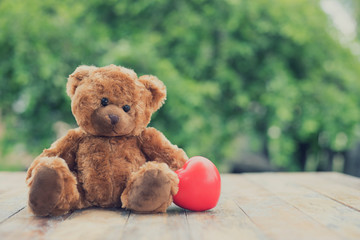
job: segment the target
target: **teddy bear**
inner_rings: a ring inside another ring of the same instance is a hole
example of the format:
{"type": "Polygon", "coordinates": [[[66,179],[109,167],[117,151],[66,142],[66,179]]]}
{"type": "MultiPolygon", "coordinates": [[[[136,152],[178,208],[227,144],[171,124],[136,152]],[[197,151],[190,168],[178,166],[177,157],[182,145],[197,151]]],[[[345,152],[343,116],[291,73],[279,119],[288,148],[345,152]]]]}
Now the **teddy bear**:
{"type": "Polygon", "coordinates": [[[175,172],[183,166],[188,159],[184,151],[171,143],[161,132],[151,127],[147,127],[150,121],[151,115],[161,107],[166,98],[166,87],[157,77],[150,75],[138,76],[133,70],[120,66],[111,65],[103,67],[81,65],[69,77],[66,87],[67,93],[71,100],[71,109],[79,128],[69,130],[66,135],[53,143],[49,149],[45,149],[32,163],[27,172],[26,181],[29,188],[29,209],[37,216],[53,216],[62,215],[74,210],[86,208],[93,206],[122,208],[141,213],[157,213],[166,211],[178,189],[179,179],[175,172]]]}

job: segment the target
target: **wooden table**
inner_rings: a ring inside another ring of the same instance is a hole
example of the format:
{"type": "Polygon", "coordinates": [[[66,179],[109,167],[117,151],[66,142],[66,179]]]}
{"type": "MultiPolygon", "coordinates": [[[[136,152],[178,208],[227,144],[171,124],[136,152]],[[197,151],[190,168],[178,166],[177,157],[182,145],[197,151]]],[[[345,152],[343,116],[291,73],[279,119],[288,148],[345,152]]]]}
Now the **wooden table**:
{"type": "Polygon", "coordinates": [[[145,239],[241,239],[360,239],[360,179],[337,173],[266,173],[260,174],[222,175],[222,194],[217,207],[209,211],[197,213],[184,210],[174,205],[169,208],[167,214],[154,214],[150,215],[136,214],[121,209],[105,209],[93,208],[72,213],[64,216],[51,218],[35,217],[29,213],[26,206],[27,198],[27,189],[24,183],[25,173],[13,173],[1,172],[0,177],[0,239],[134,239],[138,240],[145,239]]]}

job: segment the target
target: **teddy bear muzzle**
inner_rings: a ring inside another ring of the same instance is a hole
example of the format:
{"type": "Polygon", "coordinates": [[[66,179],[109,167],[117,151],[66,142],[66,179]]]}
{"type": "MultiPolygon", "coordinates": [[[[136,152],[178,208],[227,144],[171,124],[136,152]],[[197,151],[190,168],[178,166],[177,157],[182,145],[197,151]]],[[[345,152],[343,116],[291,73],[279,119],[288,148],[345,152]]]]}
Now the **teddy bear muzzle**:
{"type": "Polygon", "coordinates": [[[129,134],[133,130],[135,126],[134,122],[132,118],[129,114],[125,113],[123,109],[115,105],[107,105],[109,106],[99,108],[99,109],[95,110],[91,116],[92,127],[95,129],[96,134],[106,136],[121,136],[129,134]]]}

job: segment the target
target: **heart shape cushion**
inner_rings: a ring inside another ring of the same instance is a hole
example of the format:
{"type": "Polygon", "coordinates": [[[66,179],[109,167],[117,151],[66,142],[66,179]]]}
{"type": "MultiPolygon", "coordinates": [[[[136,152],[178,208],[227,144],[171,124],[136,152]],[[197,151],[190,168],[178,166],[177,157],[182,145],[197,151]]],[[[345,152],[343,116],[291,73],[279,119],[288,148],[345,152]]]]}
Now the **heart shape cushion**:
{"type": "Polygon", "coordinates": [[[218,201],[220,196],[221,186],[221,180],[220,175],[215,165],[211,161],[206,158],[200,156],[196,156],[191,158],[186,162],[182,168],[176,171],[180,181],[179,184],[179,190],[177,194],[173,198],[174,203],[180,207],[193,211],[203,211],[208,210],[215,207],[218,201]]]}

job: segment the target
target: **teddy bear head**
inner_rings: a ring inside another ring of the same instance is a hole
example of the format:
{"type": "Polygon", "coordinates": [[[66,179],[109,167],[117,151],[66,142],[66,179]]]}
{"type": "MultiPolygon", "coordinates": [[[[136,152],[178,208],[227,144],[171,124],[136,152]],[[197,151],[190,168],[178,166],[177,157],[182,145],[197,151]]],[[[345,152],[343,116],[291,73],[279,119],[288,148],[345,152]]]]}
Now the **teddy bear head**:
{"type": "Polygon", "coordinates": [[[150,121],[152,113],[161,107],[166,97],[166,89],[163,83],[155,77],[150,75],[142,76],[138,78],[136,73],[132,70],[120,66],[110,65],[105,67],[83,66],[78,67],[68,78],[67,87],[67,93],[71,99],[71,106],[72,112],[79,126],[85,131],[93,135],[100,136],[135,136],[140,134],[146,127],[150,121]]]}

